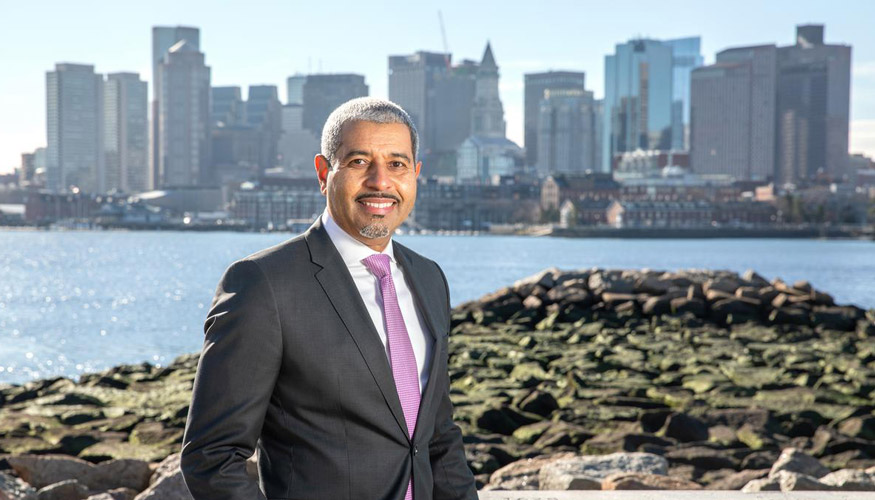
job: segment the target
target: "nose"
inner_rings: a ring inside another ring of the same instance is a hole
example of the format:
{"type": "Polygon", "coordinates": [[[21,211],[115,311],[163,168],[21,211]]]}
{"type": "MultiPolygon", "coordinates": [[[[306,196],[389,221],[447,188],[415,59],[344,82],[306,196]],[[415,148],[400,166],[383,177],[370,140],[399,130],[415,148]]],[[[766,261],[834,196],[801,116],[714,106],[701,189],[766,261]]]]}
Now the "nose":
{"type": "Polygon", "coordinates": [[[368,187],[380,191],[384,191],[391,187],[391,178],[388,166],[383,160],[374,160],[369,167],[366,180],[368,187]]]}

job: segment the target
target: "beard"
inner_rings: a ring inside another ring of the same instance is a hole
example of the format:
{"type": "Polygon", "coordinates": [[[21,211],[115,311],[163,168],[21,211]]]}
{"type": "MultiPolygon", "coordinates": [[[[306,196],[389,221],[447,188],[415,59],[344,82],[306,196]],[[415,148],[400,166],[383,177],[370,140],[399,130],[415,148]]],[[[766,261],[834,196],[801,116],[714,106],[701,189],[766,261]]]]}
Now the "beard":
{"type": "MultiPolygon", "coordinates": [[[[359,232],[361,236],[370,239],[383,238],[389,236],[390,231],[387,225],[380,220],[375,220],[361,228],[359,232]]],[[[375,217],[375,219],[380,219],[383,217],[375,217]]]]}

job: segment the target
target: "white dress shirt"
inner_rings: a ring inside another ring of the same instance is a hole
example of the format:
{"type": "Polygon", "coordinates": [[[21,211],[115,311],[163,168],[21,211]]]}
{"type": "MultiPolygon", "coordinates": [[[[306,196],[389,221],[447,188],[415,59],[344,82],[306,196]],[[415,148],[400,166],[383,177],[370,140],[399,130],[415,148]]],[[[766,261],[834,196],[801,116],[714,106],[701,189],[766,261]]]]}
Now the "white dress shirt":
{"type": "MultiPolygon", "coordinates": [[[[348,269],[371,318],[388,357],[387,335],[385,326],[382,297],[378,280],[361,261],[378,252],[349,235],[333,220],[326,209],[322,215],[322,223],[348,269]]],[[[413,295],[401,269],[395,260],[392,240],[382,252],[390,257],[390,269],[403,319],[411,342],[417,365],[421,392],[428,382],[430,364],[433,348],[432,344],[434,337],[430,335],[420,312],[415,305],[413,295]]]]}

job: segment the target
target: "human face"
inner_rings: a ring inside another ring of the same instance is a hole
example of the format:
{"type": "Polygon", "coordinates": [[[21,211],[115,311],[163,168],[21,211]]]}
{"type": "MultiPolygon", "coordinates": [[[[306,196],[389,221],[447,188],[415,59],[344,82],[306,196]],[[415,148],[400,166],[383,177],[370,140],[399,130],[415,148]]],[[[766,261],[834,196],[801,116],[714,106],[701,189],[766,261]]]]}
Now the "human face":
{"type": "Polygon", "coordinates": [[[388,244],[393,233],[408,216],[414,205],[416,194],[416,184],[422,162],[415,163],[409,128],[404,123],[347,122],[341,130],[341,143],[336,156],[336,165],[332,168],[324,156],[318,154],[314,160],[322,194],[326,196],[328,212],[341,228],[353,237],[377,251],[383,251],[388,244]]]}

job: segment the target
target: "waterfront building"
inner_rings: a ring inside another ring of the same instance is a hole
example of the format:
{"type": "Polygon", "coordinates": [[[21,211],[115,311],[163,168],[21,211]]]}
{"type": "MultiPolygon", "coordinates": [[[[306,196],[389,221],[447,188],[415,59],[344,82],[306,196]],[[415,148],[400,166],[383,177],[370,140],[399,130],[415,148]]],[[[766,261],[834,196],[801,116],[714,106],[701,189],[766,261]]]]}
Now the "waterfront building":
{"type": "Polygon", "coordinates": [[[150,190],[152,186],[151,170],[149,162],[148,89],[148,84],[135,73],[109,73],[105,79],[103,94],[103,147],[105,167],[105,182],[103,191],[115,190],[127,193],[134,193],[150,190]]]}
{"type": "Polygon", "coordinates": [[[184,39],[171,47],[158,67],[156,91],[158,107],[157,165],[158,187],[183,186],[214,186],[216,182],[210,170],[210,121],[211,117],[210,100],[210,68],[205,65],[205,56],[191,43],[184,39]]]}
{"type": "Polygon", "coordinates": [[[725,225],[737,227],[771,224],[775,222],[777,211],[775,207],[768,203],[751,201],[713,202],[703,200],[695,201],[616,201],[611,203],[606,212],[606,220],[608,224],[618,228],[660,228],[664,229],[713,227],[715,225],[725,225]]]}
{"type": "Polygon", "coordinates": [[[526,151],[526,165],[531,166],[537,165],[539,156],[539,134],[541,103],[545,95],[545,91],[572,90],[585,91],[585,73],[570,71],[549,71],[547,72],[524,74],[524,144],[526,151]]]}
{"type": "Polygon", "coordinates": [[[799,25],[797,29],[796,44],[778,48],[776,156],[777,154],[776,177],[780,183],[795,183],[818,176],[837,178],[847,174],[850,102],[851,46],[824,43],[824,25],[799,25]]]}
{"type": "Polygon", "coordinates": [[[213,127],[224,127],[242,125],[245,120],[245,105],[242,95],[241,88],[238,86],[211,87],[211,123],[213,127]]]}
{"type": "Polygon", "coordinates": [[[369,90],[363,75],[353,74],[317,74],[306,76],[302,91],[303,109],[303,127],[320,136],[325,122],[331,112],[341,104],[354,98],[367,96],[369,90]]]}
{"type": "Polygon", "coordinates": [[[692,77],[692,104],[691,163],[695,172],[704,176],[726,176],[739,180],[766,180],[774,178],[777,50],[773,44],[726,49],[718,53],[715,64],[696,69],[692,77]]]}
{"type": "Polygon", "coordinates": [[[501,177],[513,175],[524,167],[524,152],[516,143],[504,137],[474,135],[466,139],[458,149],[457,158],[457,170],[456,181],[462,183],[489,184],[495,184],[501,177]]]}
{"type": "Polygon", "coordinates": [[[540,205],[543,210],[555,210],[560,208],[566,200],[574,201],[581,200],[613,200],[619,197],[621,185],[614,180],[612,174],[606,173],[589,172],[585,174],[559,174],[547,176],[541,184],[540,191],[540,205]]]}
{"type": "Polygon", "coordinates": [[[158,67],[162,64],[169,49],[184,39],[194,50],[200,50],[200,36],[198,28],[181,26],[153,26],[152,31],[152,98],[151,109],[152,131],[151,161],[152,171],[152,186],[158,186],[160,182],[159,175],[159,161],[160,157],[159,146],[159,139],[161,135],[159,112],[159,99],[163,92],[162,83],[158,75],[158,67]]]}
{"type": "Polygon", "coordinates": [[[34,180],[36,167],[35,166],[35,153],[21,153],[21,163],[18,172],[18,185],[21,187],[29,186],[34,180]]]}
{"type": "Polygon", "coordinates": [[[46,159],[47,188],[54,192],[67,191],[74,187],[79,191],[90,193],[101,192],[104,188],[104,157],[102,147],[103,100],[102,95],[102,75],[95,74],[93,65],[58,63],[54,70],[46,73],[47,146],[46,159]]]}
{"type": "Polygon", "coordinates": [[[325,202],[314,177],[300,178],[274,178],[266,177],[254,182],[243,183],[232,195],[229,210],[233,217],[244,221],[257,228],[274,227],[274,228],[291,226],[293,222],[305,221],[309,224],[325,209],[325,202]]]}
{"type": "Polygon", "coordinates": [[[602,170],[608,172],[616,154],[638,149],[651,150],[669,150],[672,144],[673,58],[673,48],[658,40],[636,39],[615,46],[615,53],[605,57],[604,130],[602,140],[602,170]]]}
{"type": "Polygon", "coordinates": [[[410,226],[421,229],[452,231],[487,231],[495,225],[530,224],[538,222],[540,216],[539,203],[539,189],[536,183],[522,182],[513,177],[506,177],[496,184],[465,184],[441,182],[434,178],[420,180],[418,187],[416,207],[408,220],[410,226]]]}
{"type": "Polygon", "coordinates": [[[597,112],[592,92],[579,89],[546,89],[540,105],[538,133],[538,153],[537,170],[540,175],[555,173],[581,174],[588,170],[599,170],[598,157],[597,112]]]}

